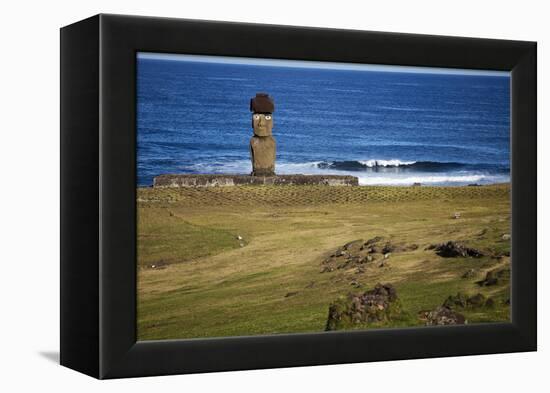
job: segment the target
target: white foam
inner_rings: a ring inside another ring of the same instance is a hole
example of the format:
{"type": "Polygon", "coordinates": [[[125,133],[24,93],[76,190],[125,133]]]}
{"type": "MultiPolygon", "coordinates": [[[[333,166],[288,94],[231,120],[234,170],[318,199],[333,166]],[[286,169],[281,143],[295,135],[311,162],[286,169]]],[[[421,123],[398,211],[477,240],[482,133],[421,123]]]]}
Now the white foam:
{"type": "Polygon", "coordinates": [[[463,175],[434,175],[418,176],[396,177],[379,177],[359,176],[359,185],[400,185],[402,186],[411,185],[415,183],[436,185],[437,184],[454,184],[485,183],[493,183],[510,181],[504,176],[493,176],[478,174],[467,174],[463,175]]]}
{"type": "Polygon", "coordinates": [[[388,160],[374,160],[358,161],[359,163],[368,167],[383,167],[402,166],[411,165],[416,163],[416,161],[401,161],[397,159],[392,159],[388,160]]]}
{"type": "MultiPolygon", "coordinates": [[[[277,161],[276,166],[276,173],[280,174],[331,175],[348,175],[358,177],[360,185],[386,185],[409,186],[415,183],[420,183],[426,185],[465,185],[473,183],[485,184],[509,182],[510,178],[506,175],[490,175],[481,173],[463,172],[439,173],[390,173],[382,175],[378,173],[369,173],[358,171],[349,171],[334,169],[329,167],[319,168],[319,164],[325,161],[315,161],[296,163],[283,162],[277,161]]],[[[221,161],[209,163],[200,163],[180,168],[195,173],[242,174],[249,174],[252,169],[250,160],[235,160],[233,161],[221,161]]],[[[411,165],[416,161],[384,160],[369,160],[360,162],[367,166],[382,166],[389,167],[401,165],[411,165]]]]}

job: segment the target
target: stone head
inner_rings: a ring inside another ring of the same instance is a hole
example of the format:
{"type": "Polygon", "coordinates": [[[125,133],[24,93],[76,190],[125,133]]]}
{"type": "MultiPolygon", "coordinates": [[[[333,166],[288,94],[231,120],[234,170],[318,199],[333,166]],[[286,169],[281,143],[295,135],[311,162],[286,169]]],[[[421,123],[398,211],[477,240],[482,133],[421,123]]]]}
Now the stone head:
{"type": "Polygon", "coordinates": [[[254,130],[254,134],[257,136],[272,136],[273,121],[274,103],[273,98],[266,93],[256,93],[256,96],[250,100],[250,109],[253,113],[252,118],[252,126],[254,130]]]}
{"type": "Polygon", "coordinates": [[[269,113],[254,113],[252,116],[252,125],[254,132],[255,136],[268,136],[272,135],[273,121],[273,115],[269,113]]]}

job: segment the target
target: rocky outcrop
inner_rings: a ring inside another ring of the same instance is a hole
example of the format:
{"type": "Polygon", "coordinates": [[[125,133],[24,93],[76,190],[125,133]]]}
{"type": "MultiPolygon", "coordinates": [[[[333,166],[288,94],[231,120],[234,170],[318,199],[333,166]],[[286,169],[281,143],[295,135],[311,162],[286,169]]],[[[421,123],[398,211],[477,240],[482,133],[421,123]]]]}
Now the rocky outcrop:
{"type": "Polygon", "coordinates": [[[468,308],[491,307],[494,305],[494,301],[492,298],[488,298],[482,294],[478,293],[472,296],[468,296],[462,293],[457,293],[457,295],[452,295],[447,298],[443,304],[443,306],[452,309],[462,308],[460,309],[468,308]]]}
{"type": "Polygon", "coordinates": [[[448,258],[459,257],[473,257],[478,258],[484,255],[481,251],[474,248],[470,248],[456,242],[450,241],[440,244],[432,245],[427,248],[435,250],[436,254],[442,257],[448,258]]]}
{"type": "MultiPolygon", "coordinates": [[[[362,239],[354,240],[340,247],[331,253],[323,260],[321,272],[332,272],[341,269],[347,269],[357,267],[361,269],[364,264],[377,260],[384,259],[388,259],[392,253],[411,251],[418,249],[416,244],[393,243],[389,241],[384,242],[382,237],[378,236],[366,241],[362,239]]],[[[384,267],[387,263],[381,263],[378,267],[384,267]]]]}
{"type": "Polygon", "coordinates": [[[441,306],[432,311],[425,313],[426,326],[443,325],[456,325],[463,324],[467,323],[466,319],[463,314],[458,313],[447,307],[441,306]]]}
{"type": "Polygon", "coordinates": [[[374,289],[365,292],[361,294],[350,294],[340,297],[329,306],[328,318],[325,330],[330,331],[344,329],[348,329],[363,325],[368,326],[369,324],[390,321],[400,315],[401,311],[400,303],[395,288],[390,284],[377,284],[374,289]]]}
{"type": "Polygon", "coordinates": [[[468,269],[467,271],[462,274],[461,278],[466,279],[474,277],[476,274],[475,270],[473,269],[468,269]]]}
{"type": "Polygon", "coordinates": [[[470,296],[458,292],[457,295],[452,295],[447,298],[442,305],[433,310],[420,312],[420,319],[424,321],[426,325],[450,325],[463,324],[467,323],[465,316],[456,310],[462,310],[486,308],[491,308],[495,306],[495,302],[493,298],[487,297],[480,293],[470,296]]]}
{"type": "Polygon", "coordinates": [[[509,282],[511,272],[509,267],[504,267],[506,268],[495,269],[488,272],[483,280],[477,282],[478,285],[483,286],[490,286],[499,284],[509,282]]]}

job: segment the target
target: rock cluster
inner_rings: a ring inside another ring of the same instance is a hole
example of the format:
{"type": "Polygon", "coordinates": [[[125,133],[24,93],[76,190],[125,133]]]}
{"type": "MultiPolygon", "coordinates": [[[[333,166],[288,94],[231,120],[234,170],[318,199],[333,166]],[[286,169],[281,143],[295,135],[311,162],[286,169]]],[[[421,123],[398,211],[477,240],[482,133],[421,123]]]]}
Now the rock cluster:
{"type": "Polygon", "coordinates": [[[466,279],[474,277],[476,275],[476,271],[473,269],[468,269],[467,271],[462,274],[461,278],[466,279]]]}
{"type": "Polygon", "coordinates": [[[486,277],[482,280],[477,282],[478,285],[483,286],[490,286],[509,281],[510,279],[510,267],[495,269],[490,271],[486,273],[486,277]]]}
{"type": "MultiPolygon", "coordinates": [[[[418,249],[418,245],[414,244],[408,245],[402,243],[396,244],[388,241],[384,242],[382,237],[378,236],[366,241],[362,239],[355,240],[340,247],[323,260],[322,265],[323,265],[322,272],[332,272],[338,269],[346,269],[354,267],[360,267],[364,264],[379,259],[388,259],[391,253],[407,251],[412,251],[418,249]]],[[[379,267],[383,267],[386,263],[383,261],[379,267]]]]}
{"type": "Polygon", "coordinates": [[[461,293],[457,293],[457,295],[452,295],[447,298],[443,304],[443,306],[451,309],[460,308],[464,308],[471,307],[469,308],[484,307],[494,307],[494,301],[492,298],[488,298],[480,293],[472,296],[468,296],[461,293]]]}
{"type": "Polygon", "coordinates": [[[494,307],[495,302],[492,298],[488,298],[480,293],[470,296],[460,293],[456,295],[452,295],[447,298],[442,305],[433,310],[420,313],[420,319],[424,320],[426,325],[430,326],[435,325],[448,325],[465,324],[467,321],[464,315],[456,311],[458,309],[474,309],[484,307],[489,308],[494,307]]]}
{"type": "Polygon", "coordinates": [[[462,314],[458,313],[447,307],[441,306],[432,311],[426,313],[425,318],[427,326],[440,325],[452,325],[463,324],[467,323],[466,319],[462,314]]]}
{"type": "Polygon", "coordinates": [[[457,257],[473,257],[478,258],[484,255],[481,251],[474,248],[470,248],[456,242],[450,241],[440,244],[435,244],[428,247],[427,249],[431,249],[435,250],[436,254],[442,257],[448,258],[457,257]]]}
{"type": "Polygon", "coordinates": [[[401,306],[395,288],[390,284],[377,284],[374,289],[365,292],[361,294],[350,294],[339,298],[329,306],[328,318],[325,330],[330,331],[334,330],[354,328],[358,325],[389,321],[398,316],[401,312],[401,306]]]}

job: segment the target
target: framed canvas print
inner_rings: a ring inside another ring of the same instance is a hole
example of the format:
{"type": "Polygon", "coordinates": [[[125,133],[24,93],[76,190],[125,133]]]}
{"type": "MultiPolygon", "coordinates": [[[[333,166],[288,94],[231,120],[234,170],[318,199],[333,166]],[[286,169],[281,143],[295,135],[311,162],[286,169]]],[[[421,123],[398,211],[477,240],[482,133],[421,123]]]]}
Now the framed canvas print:
{"type": "Polygon", "coordinates": [[[98,378],[107,378],[527,351],[536,350],[536,44],[532,42],[432,36],[109,15],[99,15],[61,29],[61,364],[98,378]]]}

